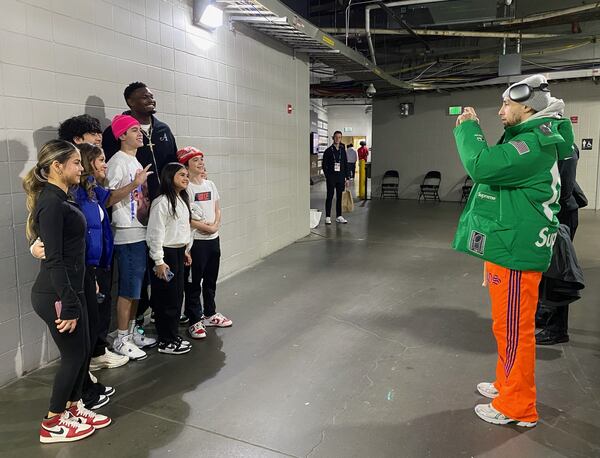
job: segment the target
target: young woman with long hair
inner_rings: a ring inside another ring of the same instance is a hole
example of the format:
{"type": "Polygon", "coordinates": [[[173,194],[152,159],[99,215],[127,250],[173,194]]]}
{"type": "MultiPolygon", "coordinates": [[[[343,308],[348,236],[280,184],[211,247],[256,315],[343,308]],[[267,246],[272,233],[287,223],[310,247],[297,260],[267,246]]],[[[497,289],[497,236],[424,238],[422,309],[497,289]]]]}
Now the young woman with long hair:
{"type": "Polygon", "coordinates": [[[189,255],[192,239],[190,223],[191,215],[187,189],[189,182],[187,169],[180,163],[169,163],[162,169],[161,178],[160,194],[154,201],[151,207],[146,239],[150,256],[155,265],[151,281],[151,301],[155,316],[155,322],[159,340],[158,353],[179,354],[187,353],[191,348],[190,343],[182,339],[178,334],[178,327],[184,292],[184,265],[191,265],[191,256],[189,255]]]}
{"type": "Polygon", "coordinates": [[[51,335],[59,350],[61,357],[52,390],[49,410],[42,422],[39,434],[40,442],[45,443],[76,441],[89,436],[97,429],[108,426],[111,422],[110,418],[95,413],[85,408],[81,400],[83,380],[87,373],[90,348],[87,308],[83,287],[85,272],[85,237],[87,228],[85,218],[75,202],[69,198],[69,188],[78,184],[83,170],[80,153],[73,144],[60,140],[52,140],[43,145],[38,154],[38,162],[23,179],[23,186],[27,195],[27,208],[29,212],[26,228],[27,238],[32,241],[39,237],[45,245],[45,259],[41,260],[40,271],[32,288],[31,299],[33,309],[47,324],[51,335]]]}

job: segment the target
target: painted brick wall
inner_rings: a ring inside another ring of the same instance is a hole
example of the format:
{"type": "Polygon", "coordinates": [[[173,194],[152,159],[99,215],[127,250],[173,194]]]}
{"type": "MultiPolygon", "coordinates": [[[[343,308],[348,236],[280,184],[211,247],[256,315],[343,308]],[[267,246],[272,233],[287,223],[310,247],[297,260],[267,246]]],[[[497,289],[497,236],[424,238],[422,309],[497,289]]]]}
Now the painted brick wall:
{"type": "Polygon", "coordinates": [[[24,234],[26,212],[20,178],[34,163],[37,147],[55,135],[59,121],[85,112],[100,118],[104,127],[115,114],[126,109],[122,94],[126,84],[139,79],[149,85],[157,100],[157,117],[170,125],[179,146],[194,145],[204,149],[210,177],[220,189],[223,210],[222,245],[222,275],[233,273],[307,234],[309,199],[308,139],[309,73],[306,61],[293,58],[287,49],[230,30],[226,26],[211,34],[191,25],[192,9],[190,0],[2,0],[0,30],[0,385],[57,357],[56,349],[46,336],[45,325],[32,310],[29,295],[38,267],[30,255],[24,234]],[[286,113],[288,102],[295,107],[292,116],[286,113]]]}

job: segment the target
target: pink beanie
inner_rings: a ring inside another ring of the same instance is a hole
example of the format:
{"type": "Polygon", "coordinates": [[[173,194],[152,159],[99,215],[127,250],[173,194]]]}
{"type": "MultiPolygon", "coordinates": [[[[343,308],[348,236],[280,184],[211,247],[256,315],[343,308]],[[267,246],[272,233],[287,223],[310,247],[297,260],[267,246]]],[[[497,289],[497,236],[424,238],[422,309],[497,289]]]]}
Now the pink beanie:
{"type": "Polygon", "coordinates": [[[118,140],[120,136],[126,132],[130,128],[134,126],[139,126],[140,124],[133,116],[128,115],[116,114],[112,120],[111,127],[114,137],[118,140]]]}
{"type": "Polygon", "coordinates": [[[204,154],[199,150],[191,146],[187,146],[177,151],[177,155],[178,161],[182,164],[186,165],[188,161],[194,157],[199,156],[204,157],[204,154]]]}

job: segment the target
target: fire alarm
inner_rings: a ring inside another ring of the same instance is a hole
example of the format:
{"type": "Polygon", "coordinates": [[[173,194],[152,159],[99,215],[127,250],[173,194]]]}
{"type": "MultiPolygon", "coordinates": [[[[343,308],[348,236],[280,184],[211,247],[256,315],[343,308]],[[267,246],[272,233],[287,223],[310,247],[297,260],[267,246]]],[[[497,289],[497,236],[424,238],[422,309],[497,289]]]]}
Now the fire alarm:
{"type": "Polygon", "coordinates": [[[287,112],[288,114],[292,114],[293,110],[293,108],[292,104],[287,104],[287,112]]]}

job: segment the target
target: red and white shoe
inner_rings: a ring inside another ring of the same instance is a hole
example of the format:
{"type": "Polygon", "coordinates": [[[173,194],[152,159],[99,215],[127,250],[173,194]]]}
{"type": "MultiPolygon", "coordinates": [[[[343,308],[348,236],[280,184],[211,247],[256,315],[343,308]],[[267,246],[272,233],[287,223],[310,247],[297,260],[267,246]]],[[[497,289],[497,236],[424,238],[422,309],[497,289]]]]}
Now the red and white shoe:
{"type": "Polygon", "coordinates": [[[212,316],[204,318],[204,326],[213,327],[228,327],[232,326],[232,320],[231,320],[224,316],[220,313],[217,313],[212,316]]]}
{"type": "Polygon", "coordinates": [[[48,443],[71,442],[83,439],[91,435],[95,432],[95,428],[88,424],[83,424],[75,420],[68,409],[60,415],[57,415],[51,418],[46,418],[42,421],[39,434],[39,439],[41,443],[48,443]]]}
{"type": "Polygon", "coordinates": [[[75,404],[68,409],[72,415],[73,419],[81,424],[90,425],[96,429],[100,429],[109,426],[111,423],[111,418],[101,414],[95,412],[86,408],[85,407],[83,402],[80,400],[75,404]]]}
{"type": "Polygon", "coordinates": [[[206,338],[206,331],[202,321],[201,321],[194,324],[188,328],[188,332],[191,338],[196,339],[201,339],[206,338]]]}

